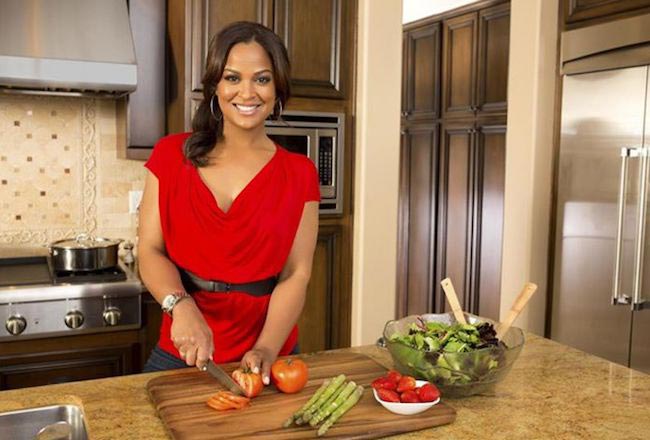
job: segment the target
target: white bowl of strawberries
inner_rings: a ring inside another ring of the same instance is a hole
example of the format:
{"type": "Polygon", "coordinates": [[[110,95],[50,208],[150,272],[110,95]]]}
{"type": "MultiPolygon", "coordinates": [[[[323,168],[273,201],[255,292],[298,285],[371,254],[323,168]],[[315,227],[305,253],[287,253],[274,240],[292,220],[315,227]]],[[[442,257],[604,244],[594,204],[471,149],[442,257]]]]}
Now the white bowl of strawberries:
{"type": "Polygon", "coordinates": [[[402,375],[398,371],[390,370],[386,375],[376,379],[372,383],[373,393],[376,400],[384,407],[388,410],[396,414],[405,415],[411,415],[420,413],[428,409],[437,404],[440,400],[440,392],[436,386],[424,380],[417,380],[410,376],[402,375]]]}

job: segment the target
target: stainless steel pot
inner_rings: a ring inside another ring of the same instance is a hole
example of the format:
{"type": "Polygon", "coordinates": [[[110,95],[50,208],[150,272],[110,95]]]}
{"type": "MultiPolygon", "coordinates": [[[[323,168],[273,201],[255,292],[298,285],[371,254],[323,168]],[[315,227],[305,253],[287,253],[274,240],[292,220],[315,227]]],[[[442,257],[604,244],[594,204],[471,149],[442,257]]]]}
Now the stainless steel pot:
{"type": "Polygon", "coordinates": [[[50,246],[50,253],[52,257],[52,263],[55,271],[92,271],[105,269],[114,267],[118,265],[118,248],[122,240],[90,237],[86,234],[81,234],[74,238],[55,241],[50,246]]]}

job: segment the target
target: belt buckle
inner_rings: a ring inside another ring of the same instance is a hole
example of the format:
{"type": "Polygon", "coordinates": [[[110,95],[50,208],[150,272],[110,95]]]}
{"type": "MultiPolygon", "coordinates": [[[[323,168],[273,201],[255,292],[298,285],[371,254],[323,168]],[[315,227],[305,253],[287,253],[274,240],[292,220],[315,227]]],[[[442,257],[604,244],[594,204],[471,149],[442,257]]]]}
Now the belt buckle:
{"type": "Polygon", "coordinates": [[[212,281],[213,285],[212,287],[214,292],[220,292],[229,293],[231,290],[231,285],[232,284],[219,281],[212,281]]]}

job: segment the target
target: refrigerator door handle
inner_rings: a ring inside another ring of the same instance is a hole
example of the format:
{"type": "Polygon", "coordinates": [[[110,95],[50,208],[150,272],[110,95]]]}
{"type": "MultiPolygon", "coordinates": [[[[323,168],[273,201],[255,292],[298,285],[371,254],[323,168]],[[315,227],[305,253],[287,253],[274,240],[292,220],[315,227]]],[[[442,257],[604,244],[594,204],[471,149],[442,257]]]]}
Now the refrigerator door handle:
{"type": "Polygon", "coordinates": [[[637,231],[635,257],[634,280],[632,310],[641,309],[644,302],[641,297],[643,277],[646,226],[648,191],[648,181],[650,148],[645,147],[641,149],[641,161],[639,185],[639,214],[637,227],[637,231]]]}
{"type": "Polygon", "coordinates": [[[630,295],[621,294],[622,249],[623,245],[623,233],[625,213],[625,195],[627,191],[627,186],[628,162],[630,157],[641,157],[643,149],[640,147],[623,147],[620,154],[621,158],[621,165],[619,189],[618,200],[617,227],[616,246],[614,280],[612,300],[612,305],[628,305],[632,303],[630,295]]]}

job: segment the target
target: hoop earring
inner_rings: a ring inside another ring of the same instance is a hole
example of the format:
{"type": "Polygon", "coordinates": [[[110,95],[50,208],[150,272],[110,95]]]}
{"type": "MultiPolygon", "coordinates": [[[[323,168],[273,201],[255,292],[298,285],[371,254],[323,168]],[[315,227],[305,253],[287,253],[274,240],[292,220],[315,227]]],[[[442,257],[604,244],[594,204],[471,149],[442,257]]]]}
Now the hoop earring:
{"type": "Polygon", "coordinates": [[[221,122],[221,121],[223,117],[223,115],[220,111],[220,115],[219,119],[215,114],[214,107],[213,102],[214,104],[214,99],[216,95],[213,95],[210,101],[210,110],[213,117],[217,122],[221,122]]]}
{"type": "Polygon", "coordinates": [[[279,107],[279,111],[275,117],[277,118],[275,119],[280,119],[283,111],[282,101],[279,98],[277,101],[279,107]]]}

